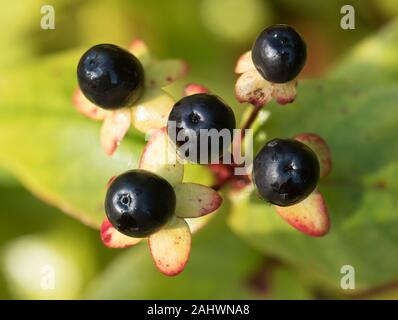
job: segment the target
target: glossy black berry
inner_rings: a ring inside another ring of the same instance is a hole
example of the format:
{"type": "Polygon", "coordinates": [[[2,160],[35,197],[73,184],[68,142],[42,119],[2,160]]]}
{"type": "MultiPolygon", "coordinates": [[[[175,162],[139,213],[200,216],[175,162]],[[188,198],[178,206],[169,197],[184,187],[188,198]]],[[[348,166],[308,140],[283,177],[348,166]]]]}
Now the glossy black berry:
{"type": "Polygon", "coordinates": [[[173,187],[163,178],[153,173],[143,170],[131,170],[120,175],[113,180],[107,192],[105,202],[105,209],[107,217],[113,226],[120,232],[128,236],[135,237],[145,237],[157,231],[167,223],[174,213],[176,204],[176,197],[173,187]]]}
{"type": "Polygon", "coordinates": [[[293,80],[301,72],[306,60],[306,45],[304,41],[298,33],[291,26],[279,24],[270,27],[262,31],[255,41],[252,50],[252,59],[257,70],[261,74],[264,79],[274,83],[284,83],[293,80]]]}
{"type": "Polygon", "coordinates": [[[105,109],[116,109],[128,106],[132,104],[141,96],[144,86],[144,70],[139,60],[133,55],[120,47],[110,44],[102,44],[91,47],[88,51],[84,53],[79,62],[77,70],[77,75],[80,88],[86,98],[95,104],[105,109]]]}
{"type": "Polygon", "coordinates": [[[320,176],[320,165],[316,154],[306,145],[298,141],[290,139],[275,139],[268,142],[259,152],[255,158],[253,169],[253,179],[259,193],[263,199],[279,206],[289,206],[301,201],[309,195],[316,187],[320,176]]]}
{"type": "Polygon", "coordinates": [[[233,110],[222,100],[218,97],[214,95],[201,93],[188,96],[181,99],[174,106],[169,116],[168,123],[168,132],[170,137],[176,144],[179,148],[179,152],[182,157],[196,163],[210,163],[213,159],[218,159],[228,152],[228,148],[233,136],[233,130],[236,124],[233,110]]]}

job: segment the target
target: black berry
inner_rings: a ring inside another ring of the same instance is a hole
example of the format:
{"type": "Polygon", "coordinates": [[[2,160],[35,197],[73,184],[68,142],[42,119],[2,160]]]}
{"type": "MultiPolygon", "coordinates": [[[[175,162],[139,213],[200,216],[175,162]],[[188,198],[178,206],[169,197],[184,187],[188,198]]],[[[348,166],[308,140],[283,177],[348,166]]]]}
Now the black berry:
{"type": "Polygon", "coordinates": [[[139,60],[133,55],[120,47],[110,44],[101,44],[92,47],[88,51],[84,53],[79,62],[77,70],[78,81],[81,90],[88,100],[105,109],[116,109],[128,106],[132,104],[141,96],[144,86],[144,70],[139,60]]]}
{"type": "Polygon", "coordinates": [[[298,141],[290,139],[275,139],[268,142],[259,152],[255,158],[253,169],[253,179],[258,191],[262,198],[270,202],[279,206],[287,206],[292,205],[306,198],[315,188],[318,182],[320,174],[320,165],[316,154],[306,145],[298,141]]]}
{"type": "Polygon", "coordinates": [[[185,145],[184,149],[188,146],[192,146],[192,150],[196,150],[196,154],[192,154],[187,148],[181,156],[193,162],[198,163],[209,162],[213,159],[218,159],[227,153],[227,149],[233,137],[233,130],[236,124],[233,110],[222,100],[218,97],[214,95],[201,93],[188,96],[181,99],[174,106],[169,116],[168,129],[169,136],[171,136],[171,125],[175,125],[176,129],[176,137],[171,137],[178,147],[185,145]],[[178,136],[192,137],[195,139],[189,138],[179,141],[178,136]],[[212,149],[212,140],[215,141],[212,149]],[[222,147],[225,143],[226,148],[222,147]],[[207,157],[204,156],[206,151],[207,157]],[[218,147],[215,143],[218,142],[218,147]]]}
{"type": "Polygon", "coordinates": [[[120,232],[128,236],[135,237],[145,237],[157,231],[168,222],[174,213],[176,204],[176,196],[173,188],[166,180],[159,176],[150,172],[143,170],[132,170],[124,173],[115,178],[111,183],[107,192],[105,202],[105,209],[107,217],[113,226],[120,232]]]}
{"type": "Polygon", "coordinates": [[[306,45],[304,41],[298,33],[291,26],[279,24],[270,27],[262,31],[255,41],[252,50],[252,59],[257,70],[261,74],[264,79],[274,83],[284,83],[292,80],[301,72],[306,60],[306,45]]]}

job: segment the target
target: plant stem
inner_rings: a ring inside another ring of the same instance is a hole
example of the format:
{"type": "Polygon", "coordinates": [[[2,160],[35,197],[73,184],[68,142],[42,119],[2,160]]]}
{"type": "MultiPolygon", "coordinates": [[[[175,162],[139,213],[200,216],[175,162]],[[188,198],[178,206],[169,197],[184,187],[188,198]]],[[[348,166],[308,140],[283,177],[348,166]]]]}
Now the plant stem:
{"type": "Polygon", "coordinates": [[[248,118],[241,129],[240,130],[240,134],[239,138],[235,139],[233,145],[233,154],[236,154],[236,152],[240,152],[240,148],[243,141],[245,137],[246,129],[250,129],[257,117],[263,106],[264,105],[256,105],[252,110],[248,118]]]}
{"type": "Polygon", "coordinates": [[[264,105],[256,105],[250,114],[248,119],[247,119],[245,123],[241,129],[241,139],[242,141],[245,135],[245,130],[250,128],[254,122],[257,117],[263,106],[264,105]]]}
{"type": "MultiPolygon", "coordinates": [[[[235,138],[233,142],[232,151],[233,149],[233,155],[237,153],[237,152],[241,152],[241,144],[245,136],[245,130],[250,129],[258,115],[263,106],[259,105],[260,106],[254,106],[248,118],[241,129],[239,134],[239,138],[235,138]]],[[[230,182],[234,182],[235,177],[233,168],[235,165],[234,159],[231,164],[223,164],[224,168],[228,168],[227,170],[229,171],[226,176],[225,176],[215,184],[211,187],[218,191],[226,184],[230,182]]],[[[217,177],[217,170],[213,169],[213,170],[217,177]]]]}

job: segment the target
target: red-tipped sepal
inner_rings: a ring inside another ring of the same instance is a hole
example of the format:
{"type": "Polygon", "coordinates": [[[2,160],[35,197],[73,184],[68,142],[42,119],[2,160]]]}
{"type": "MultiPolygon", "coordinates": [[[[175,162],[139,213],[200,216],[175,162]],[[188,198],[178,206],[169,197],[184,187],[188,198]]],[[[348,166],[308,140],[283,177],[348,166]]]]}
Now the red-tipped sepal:
{"type": "Polygon", "coordinates": [[[318,237],[323,236],[329,231],[330,223],[327,207],[323,197],[319,191],[315,191],[301,202],[292,206],[284,207],[275,206],[279,215],[291,225],[298,230],[310,236],[318,237]]]}
{"type": "Polygon", "coordinates": [[[169,225],[149,237],[149,245],[152,257],[157,268],[164,274],[168,276],[174,276],[182,272],[189,258],[191,246],[191,233],[188,225],[184,219],[175,218],[169,225]]]}
{"type": "Polygon", "coordinates": [[[189,84],[184,87],[183,94],[185,96],[202,93],[209,93],[210,91],[208,88],[199,84],[194,83],[190,83],[192,84],[189,84]]]}
{"type": "Polygon", "coordinates": [[[252,52],[250,51],[247,52],[240,56],[235,67],[235,70],[234,70],[236,74],[242,74],[249,71],[255,70],[255,67],[252,60],[251,56],[252,52]]]}
{"type": "Polygon", "coordinates": [[[162,60],[157,62],[153,62],[146,70],[146,82],[147,86],[151,86],[162,87],[169,85],[178,80],[184,77],[188,74],[189,70],[189,65],[185,61],[177,59],[169,59],[167,60],[162,60]]]}
{"type": "Polygon", "coordinates": [[[110,112],[107,113],[107,114],[101,128],[100,137],[101,144],[103,148],[108,155],[112,155],[116,150],[123,138],[127,132],[131,124],[131,111],[127,108],[125,108],[110,112]]]}
{"type": "Polygon", "coordinates": [[[303,133],[294,137],[294,139],[301,142],[305,144],[313,150],[317,155],[319,160],[320,166],[320,178],[325,177],[331,173],[332,167],[331,153],[328,145],[324,139],[318,135],[313,133],[303,133]]]}
{"type": "Polygon", "coordinates": [[[254,70],[243,73],[236,82],[235,88],[235,92],[237,100],[242,103],[247,102],[255,106],[262,106],[268,103],[272,98],[272,93],[273,87],[271,83],[263,79],[259,73],[255,70],[254,70]]]}
{"type": "Polygon", "coordinates": [[[295,78],[294,80],[284,83],[280,84],[276,83],[273,84],[272,97],[275,99],[278,104],[284,105],[290,103],[291,103],[295,100],[297,93],[297,81],[295,78]]]}
{"type": "Polygon", "coordinates": [[[211,188],[206,186],[194,183],[179,183],[174,188],[176,195],[177,200],[176,207],[176,216],[183,218],[194,218],[203,216],[215,211],[221,206],[222,202],[222,197],[218,193],[218,192],[211,188]]]}
{"type": "Polygon", "coordinates": [[[82,114],[94,120],[101,120],[105,118],[107,112],[103,109],[97,106],[88,100],[83,94],[80,89],[76,89],[72,99],[72,101],[77,110],[82,114]]]}
{"type": "Polygon", "coordinates": [[[145,147],[140,161],[139,168],[150,171],[161,176],[167,180],[172,186],[182,182],[184,171],[184,166],[178,159],[176,152],[175,146],[173,145],[168,137],[166,128],[162,128],[153,133],[153,134],[147,143],[145,147]]]}
{"type": "Polygon", "coordinates": [[[141,238],[135,238],[124,235],[115,229],[112,225],[106,217],[102,224],[101,229],[101,238],[104,245],[110,248],[125,248],[136,245],[138,243],[143,239],[141,238]]]}
{"type": "Polygon", "coordinates": [[[164,91],[158,88],[150,88],[144,92],[143,96],[131,107],[131,122],[135,128],[144,133],[148,133],[166,126],[167,124],[169,114],[172,109],[175,102],[171,96],[164,91]]]}
{"type": "Polygon", "coordinates": [[[143,40],[137,38],[132,41],[128,48],[128,52],[129,50],[135,57],[139,59],[143,66],[145,67],[149,65],[151,61],[151,58],[148,46],[146,44],[143,40]]]}

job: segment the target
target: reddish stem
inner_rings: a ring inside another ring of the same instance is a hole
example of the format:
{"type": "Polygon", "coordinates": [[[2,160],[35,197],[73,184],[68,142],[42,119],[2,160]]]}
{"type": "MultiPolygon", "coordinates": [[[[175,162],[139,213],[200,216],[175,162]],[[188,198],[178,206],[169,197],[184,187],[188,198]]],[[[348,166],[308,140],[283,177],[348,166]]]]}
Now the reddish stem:
{"type": "Polygon", "coordinates": [[[241,139],[242,141],[245,135],[245,130],[250,128],[253,124],[258,115],[261,110],[263,106],[264,105],[259,105],[255,106],[250,115],[241,129],[241,139]]]}
{"type": "MultiPolygon", "coordinates": [[[[241,144],[245,137],[246,129],[250,129],[262,108],[264,105],[256,105],[252,110],[248,118],[240,130],[240,136],[234,140],[232,148],[233,148],[233,154],[240,152],[240,148],[241,144]]],[[[216,167],[210,167],[213,171],[215,175],[217,180],[218,180],[216,184],[211,187],[218,191],[225,185],[230,182],[233,182],[235,178],[234,173],[234,168],[236,165],[233,160],[231,164],[220,164],[225,167],[224,172],[222,179],[220,176],[220,171],[219,173],[220,168],[216,169],[216,167]],[[225,176],[225,170],[229,172],[225,176]]],[[[240,180],[245,180],[240,177],[240,180]]]]}

